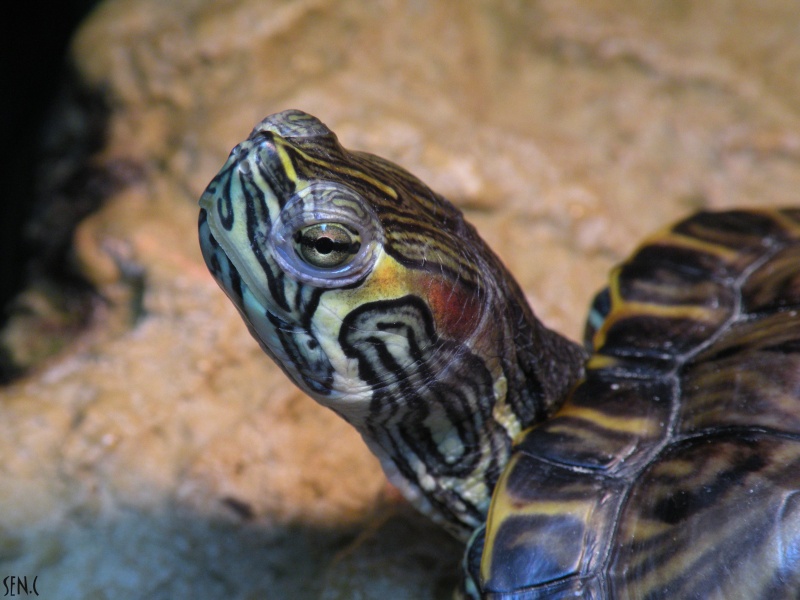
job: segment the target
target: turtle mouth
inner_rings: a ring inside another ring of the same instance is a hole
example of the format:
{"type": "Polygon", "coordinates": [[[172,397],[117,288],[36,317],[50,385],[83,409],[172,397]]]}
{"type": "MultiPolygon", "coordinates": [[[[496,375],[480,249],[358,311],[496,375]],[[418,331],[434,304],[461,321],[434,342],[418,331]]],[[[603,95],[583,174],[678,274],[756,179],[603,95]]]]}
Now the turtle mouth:
{"type": "MultiPolygon", "coordinates": [[[[289,330],[293,327],[290,313],[274,301],[271,296],[260,291],[263,285],[256,285],[247,269],[242,267],[241,257],[230,244],[225,244],[226,236],[214,236],[207,209],[203,207],[199,212],[198,229],[201,251],[207,267],[218,284],[250,324],[257,316],[267,320],[283,330],[289,330]]],[[[261,340],[261,335],[257,336],[261,340]]]]}
{"type": "Polygon", "coordinates": [[[215,236],[212,232],[206,208],[201,208],[199,216],[198,229],[201,251],[206,265],[216,282],[229,298],[245,320],[254,336],[273,358],[277,360],[274,350],[275,344],[271,336],[264,334],[268,331],[278,329],[289,331],[292,327],[288,320],[288,315],[271,301],[268,295],[259,292],[259,286],[253,285],[248,276],[247,271],[238,265],[237,256],[223,246],[224,236],[215,236]]]}

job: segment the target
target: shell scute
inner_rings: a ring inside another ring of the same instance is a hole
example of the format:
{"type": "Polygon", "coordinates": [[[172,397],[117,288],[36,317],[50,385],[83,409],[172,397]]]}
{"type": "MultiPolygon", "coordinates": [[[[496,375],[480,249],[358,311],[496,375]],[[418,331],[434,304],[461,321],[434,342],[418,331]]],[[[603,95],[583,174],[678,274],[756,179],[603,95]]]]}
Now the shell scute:
{"type": "Polygon", "coordinates": [[[607,382],[589,372],[587,379],[576,388],[569,403],[559,412],[557,417],[530,431],[517,443],[517,451],[558,465],[618,473],[621,468],[632,468],[631,457],[646,446],[653,447],[660,442],[671,417],[673,389],[670,382],[643,382],[635,380],[619,380],[610,390],[607,382]]]}
{"type": "Polygon", "coordinates": [[[683,397],[680,408],[677,433],[682,434],[693,434],[708,430],[731,427],[763,429],[793,435],[800,433],[800,317],[790,312],[781,311],[761,318],[741,321],[735,324],[715,343],[710,346],[685,368],[683,376],[683,397]]]}
{"type": "Polygon", "coordinates": [[[567,468],[545,462],[526,454],[516,454],[497,486],[504,490],[491,515],[499,521],[497,528],[488,523],[487,530],[491,532],[486,545],[492,551],[484,552],[482,568],[486,589],[496,592],[516,590],[544,583],[560,581],[571,577],[580,579],[597,568],[597,561],[602,560],[608,550],[604,545],[608,539],[621,486],[619,482],[605,477],[586,477],[567,468]],[[543,480],[559,482],[557,487],[530,486],[531,481],[543,480]]]}
{"type": "Polygon", "coordinates": [[[797,491],[800,487],[800,444],[793,440],[772,437],[765,434],[742,434],[738,432],[724,432],[716,435],[688,440],[671,446],[635,483],[620,518],[609,567],[609,584],[612,597],[635,598],[708,598],[771,598],[792,597],[800,587],[800,505],[797,491]],[[721,573],[720,565],[728,565],[721,573]]]}
{"type": "Polygon", "coordinates": [[[504,580],[508,593],[497,598],[552,598],[596,589],[601,597],[650,599],[688,597],[791,598],[800,591],[800,210],[700,213],[651,238],[615,272],[590,325],[592,354],[584,377],[554,418],[526,432],[516,443],[507,485],[498,488],[495,500],[505,507],[487,521],[486,540],[496,546],[488,555],[519,547],[548,558],[547,567],[504,580]],[[552,509],[547,516],[539,508],[544,498],[552,509]]]}
{"type": "Polygon", "coordinates": [[[769,261],[753,272],[744,283],[741,291],[743,312],[750,314],[766,313],[779,310],[800,309],[800,258],[800,246],[788,246],[780,251],[769,261]]]}

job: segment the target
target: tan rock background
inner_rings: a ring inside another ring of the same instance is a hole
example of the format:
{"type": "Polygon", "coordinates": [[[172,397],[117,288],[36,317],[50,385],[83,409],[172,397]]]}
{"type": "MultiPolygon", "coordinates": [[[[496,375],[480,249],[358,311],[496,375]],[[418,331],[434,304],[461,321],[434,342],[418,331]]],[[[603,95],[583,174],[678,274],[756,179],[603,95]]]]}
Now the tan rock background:
{"type": "Polygon", "coordinates": [[[0,572],[38,577],[38,591],[47,598],[435,598],[448,596],[460,548],[397,502],[356,434],[294,389],[260,352],[202,264],[195,235],[196,200],[229,151],[266,114],[294,106],[323,118],[347,147],[373,151],[401,163],[459,205],[517,275],[540,315],[551,325],[577,338],[588,301],[610,268],[646,234],[693,209],[798,203],[800,190],[800,11],[795,0],[690,2],[539,0],[410,1],[304,0],[107,0],[86,22],[74,40],[72,56],[87,86],[104,92],[110,107],[107,144],[92,160],[97,166],[134,165],[137,176],[80,226],[74,239],[74,261],[100,293],[89,327],[31,374],[0,392],[0,572]]]}

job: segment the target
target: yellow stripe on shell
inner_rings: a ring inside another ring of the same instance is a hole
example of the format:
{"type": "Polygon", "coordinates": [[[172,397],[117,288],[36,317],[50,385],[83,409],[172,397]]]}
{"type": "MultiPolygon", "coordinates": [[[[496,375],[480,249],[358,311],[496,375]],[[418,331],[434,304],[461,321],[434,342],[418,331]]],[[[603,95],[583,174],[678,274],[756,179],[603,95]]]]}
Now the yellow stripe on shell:
{"type": "Polygon", "coordinates": [[[543,515],[547,516],[573,515],[579,522],[587,522],[596,505],[596,499],[557,501],[553,500],[543,501],[527,501],[523,504],[513,501],[514,496],[507,487],[507,481],[521,455],[517,454],[510,459],[496,487],[493,495],[486,525],[486,536],[480,569],[482,580],[489,581],[492,571],[493,554],[496,548],[497,525],[507,522],[511,517],[543,515]]]}
{"type": "Polygon", "coordinates": [[[789,218],[785,213],[779,210],[765,210],[761,213],[780,225],[784,231],[788,233],[791,237],[800,238],[800,222],[789,218]]]}
{"type": "Polygon", "coordinates": [[[619,365],[620,361],[616,358],[600,354],[594,354],[588,359],[586,366],[586,370],[600,370],[613,368],[619,365]]]}
{"type": "Polygon", "coordinates": [[[667,245],[682,249],[685,249],[715,256],[727,262],[732,262],[741,257],[741,250],[700,239],[694,236],[681,234],[670,231],[666,231],[660,235],[656,235],[646,241],[641,247],[652,245],[667,245]]]}
{"type": "MultiPolygon", "coordinates": [[[[634,435],[649,436],[659,434],[661,427],[658,422],[645,417],[637,418],[622,416],[613,416],[592,408],[580,406],[568,403],[557,413],[556,417],[569,417],[584,420],[600,426],[607,430],[634,435]]],[[[551,427],[548,431],[556,431],[557,427],[551,427]]],[[[565,424],[567,430],[571,430],[572,426],[565,424]]]]}
{"type": "Polygon", "coordinates": [[[610,278],[609,292],[611,309],[600,327],[596,332],[592,341],[596,351],[602,352],[602,348],[606,341],[608,332],[616,323],[628,318],[639,316],[664,319],[685,319],[709,323],[714,322],[715,311],[704,306],[680,304],[675,305],[630,301],[625,300],[621,295],[619,281],[621,266],[612,271],[610,278]]]}
{"type": "Polygon", "coordinates": [[[641,315],[656,318],[674,319],[678,318],[704,322],[712,322],[716,310],[696,305],[667,305],[654,303],[636,302],[625,302],[623,306],[610,313],[605,322],[612,324],[627,318],[641,315]]]}

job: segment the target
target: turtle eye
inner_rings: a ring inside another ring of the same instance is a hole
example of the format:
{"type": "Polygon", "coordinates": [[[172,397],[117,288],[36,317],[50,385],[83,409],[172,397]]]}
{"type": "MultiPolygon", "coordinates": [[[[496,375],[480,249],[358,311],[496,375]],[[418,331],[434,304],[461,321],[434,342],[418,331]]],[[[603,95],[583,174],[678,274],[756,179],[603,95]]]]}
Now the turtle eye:
{"type": "Polygon", "coordinates": [[[306,185],[287,200],[273,222],[264,224],[254,237],[256,243],[266,243],[263,249],[264,257],[272,256],[276,262],[276,267],[290,278],[303,284],[325,289],[341,288],[362,280],[371,270],[382,252],[384,239],[383,226],[369,203],[360,195],[345,185],[320,181],[306,185]]]}
{"type": "Polygon", "coordinates": [[[340,223],[318,223],[300,229],[295,232],[292,238],[297,255],[305,262],[314,267],[322,269],[330,269],[342,266],[348,262],[357,254],[361,247],[360,234],[340,223]]]}

